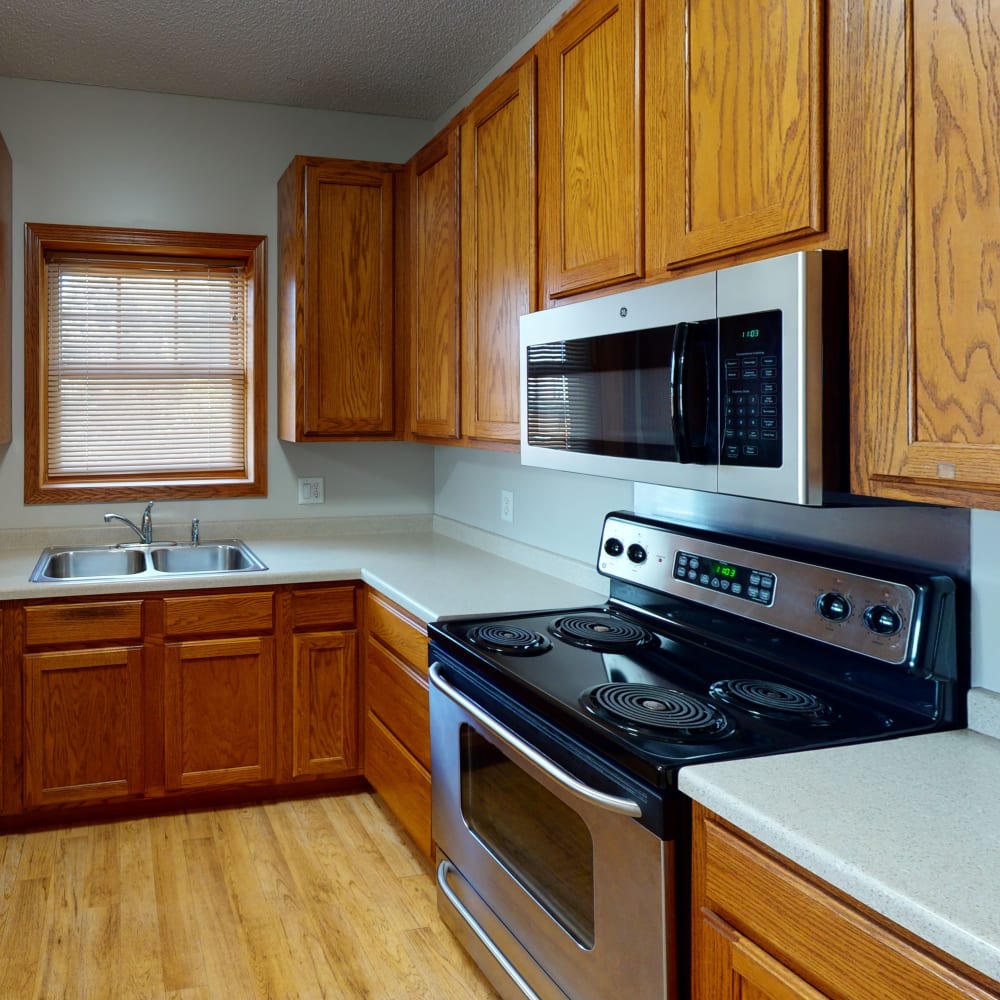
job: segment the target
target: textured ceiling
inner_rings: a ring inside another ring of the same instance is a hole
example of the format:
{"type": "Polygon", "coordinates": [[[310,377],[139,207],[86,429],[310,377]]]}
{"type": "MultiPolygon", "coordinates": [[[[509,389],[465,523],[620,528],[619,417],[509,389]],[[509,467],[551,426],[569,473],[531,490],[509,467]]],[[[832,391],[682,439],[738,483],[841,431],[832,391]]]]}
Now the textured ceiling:
{"type": "Polygon", "coordinates": [[[0,0],[0,75],[139,90],[428,119],[437,119],[555,7],[556,0],[211,0],[0,0]]]}

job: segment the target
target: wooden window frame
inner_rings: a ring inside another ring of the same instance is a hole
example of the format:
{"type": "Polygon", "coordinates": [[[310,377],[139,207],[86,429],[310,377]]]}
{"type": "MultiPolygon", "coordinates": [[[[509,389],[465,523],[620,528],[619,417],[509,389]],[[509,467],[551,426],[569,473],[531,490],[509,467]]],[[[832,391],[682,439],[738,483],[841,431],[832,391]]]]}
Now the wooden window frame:
{"type": "Polygon", "coordinates": [[[267,307],[266,236],[59,225],[27,223],[25,227],[25,327],[24,331],[25,413],[24,503],[29,504],[75,503],[161,499],[236,498],[266,496],[267,307]],[[91,482],[85,477],[57,481],[48,477],[46,456],[48,423],[47,400],[46,322],[47,304],[46,254],[65,251],[99,254],[117,254],[161,259],[165,257],[240,260],[245,262],[249,287],[248,324],[252,339],[247,355],[248,412],[246,425],[248,470],[246,477],[190,482],[183,476],[117,484],[113,482],[91,482]]]}

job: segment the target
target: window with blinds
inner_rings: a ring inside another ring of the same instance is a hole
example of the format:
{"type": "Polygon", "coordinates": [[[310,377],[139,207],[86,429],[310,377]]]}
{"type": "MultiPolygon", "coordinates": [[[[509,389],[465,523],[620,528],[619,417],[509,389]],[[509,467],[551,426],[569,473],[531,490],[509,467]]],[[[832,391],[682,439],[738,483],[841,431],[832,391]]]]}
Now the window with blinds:
{"type": "MultiPolygon", "coordinates": [[[[148,246],[70,248],[64,236],[36,249],[40,303],[37,339],[39,410],[36,491],[47,494],[43,502],[58,502],[70,489],[111,499],[114,487],[141,489],[143,497],[174,496],[259,495],[263,459],[260,394],[254,389],[254,371],[264,380],[262,321],[257,331],[254,318],[262,315],[262,252],[224,252],[228,241],[194,239],[200,234],[160,234],[175,241],[165,254],[154,239],[148,246]],[[176,247],[176,237],[184,235],[192,246],[176,247]]],[[[48,227],[32,226],[42,239],[48,227]]]]}

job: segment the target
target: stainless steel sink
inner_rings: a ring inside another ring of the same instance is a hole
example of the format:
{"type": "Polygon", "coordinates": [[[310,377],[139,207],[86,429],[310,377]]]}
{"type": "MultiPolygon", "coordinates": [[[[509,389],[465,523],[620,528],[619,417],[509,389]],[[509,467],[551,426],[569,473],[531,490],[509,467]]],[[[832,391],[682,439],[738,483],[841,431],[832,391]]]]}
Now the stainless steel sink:
{"type": "Polygon", "coordinates": [[[266,570],[266,566],[246,544],[236,538],[217,541],[207,541],[194,545],[178,545],[171,543],[154,543],[150,545],[58,547],[44,549],[30,577],[30,582],[63,582],[123,578],[148,578],[160,575],[228,574],[242,572],[266,570]]]}
{"type": "Polygon", "coordinates": [[[162,573],[181,574],[206,573],[226,573],[266,569],[263,563],[243,543],[233,540],[224,542],[207,542],[196,545],[179,545],[175,547],[151,548],[150,555],[153,569],[162,573]]]}
{"type": "Polygon", "coordinates": [[[108,577],[129,576],[144,572],[146,568],[145,552],[133,549],[97,547],[45,551],[32,576],[33,580],[42,570],[46,579],[67,580],[108,577]]]}

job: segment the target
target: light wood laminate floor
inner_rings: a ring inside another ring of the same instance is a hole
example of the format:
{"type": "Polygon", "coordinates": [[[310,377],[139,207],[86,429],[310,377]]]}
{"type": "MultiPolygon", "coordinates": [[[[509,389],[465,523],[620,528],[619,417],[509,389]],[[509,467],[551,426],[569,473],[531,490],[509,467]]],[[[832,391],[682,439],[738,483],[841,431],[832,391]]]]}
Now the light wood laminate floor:
{"type": "Polygon", "coordinates": [[[432,879],[404,835],[370,794],[307,799],[1,836],[0,841],[0,999],[48,998],[203,1000],[330,998],[388,1000],[497,1000],[496,996],[437,917],[432,879]]]}

